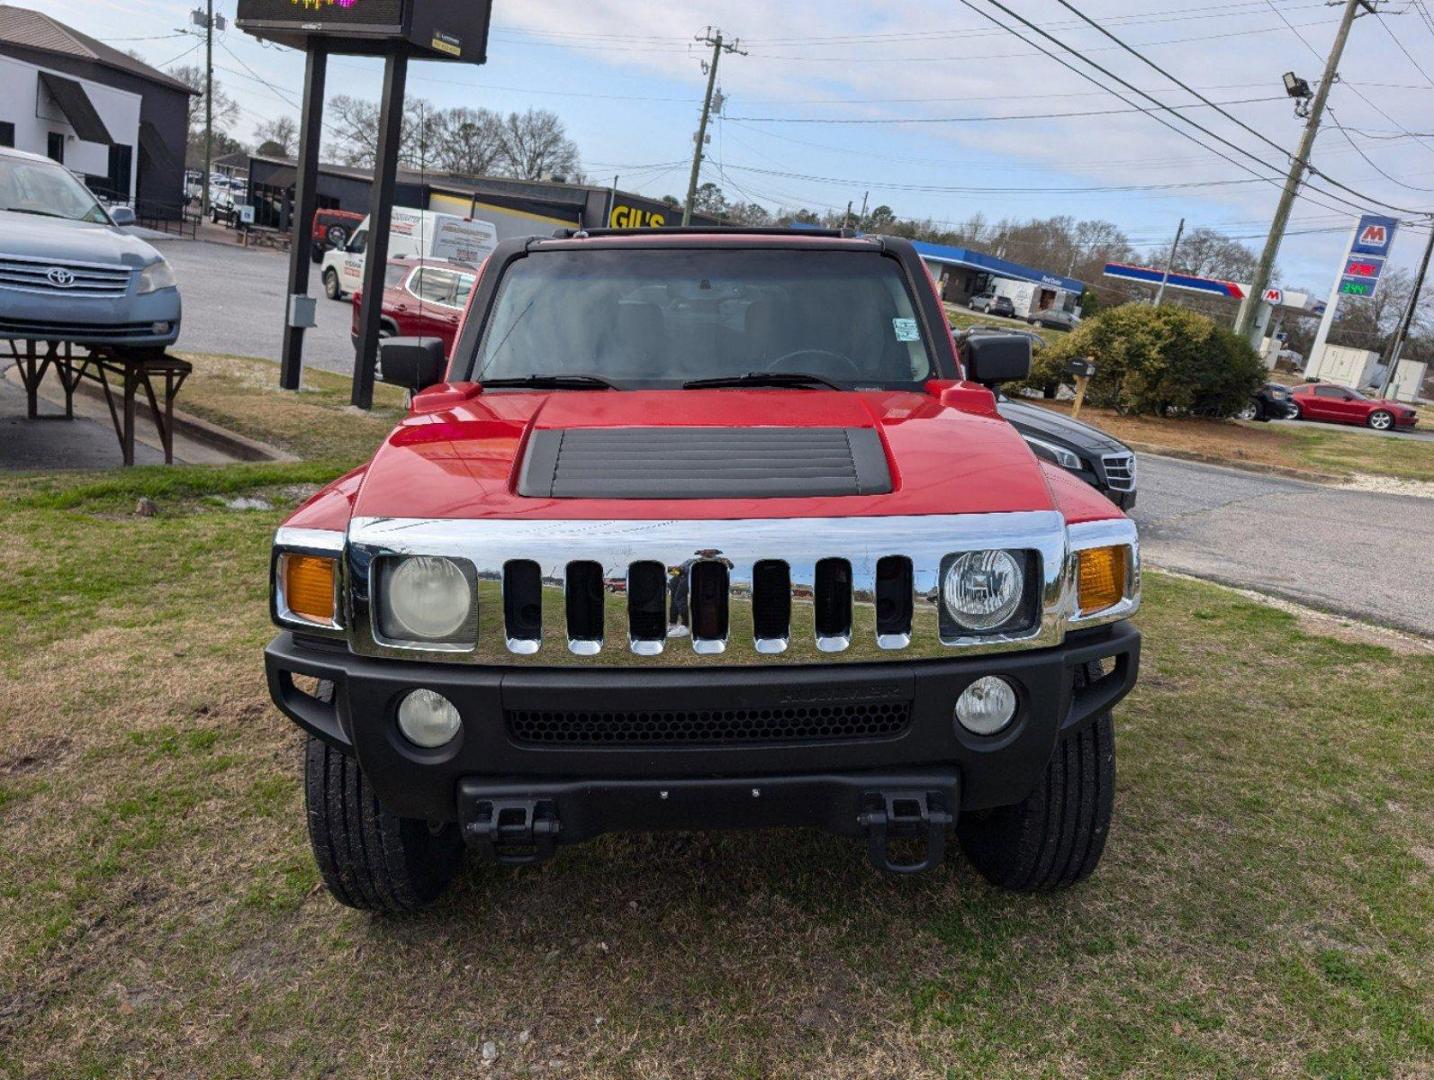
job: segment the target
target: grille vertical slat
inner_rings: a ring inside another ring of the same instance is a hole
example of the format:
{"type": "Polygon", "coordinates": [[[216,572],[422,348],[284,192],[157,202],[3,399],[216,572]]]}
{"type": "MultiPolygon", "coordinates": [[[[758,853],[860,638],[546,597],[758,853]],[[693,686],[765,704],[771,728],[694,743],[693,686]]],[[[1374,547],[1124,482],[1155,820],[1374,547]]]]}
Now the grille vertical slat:
{"type": "Polygon", "coordinates": [[[903,556],[889,556],[879,560],[877,566],[875,597],[878,641],[885,648],[903,648],[910,643],[913,617],[913,568],[911,559],[903,556]]]}
{"type": "Polygon", "coordinates": [[[503,577],[504,625],[509,651],[522,654],[531,654],[539,649],[542,638],[542,584],[540,567],[536,562],[529,560],[513,560],[505,563],[503,577]]]}
{"type": "Polygon", "coordinates": [[[718,653],[724,651],[729,629],[729,609],[728,598],[730,575],[726,565],[715,561],[705,561],[694,564],[690,574],[689,599],[693,648],[700,653],[718,653]]]}
{"type": "Polygon", "coordinates": [[[786,562],[778,560],[760,560],[753,565],[753,610],[754,636],[758,651],[764,653],[778,653],[786,650],[791,634],[791,581],[790,568],[786,562]]]}
{"type": "Polygon", "coordinates": [[[570,651],[580,655],[594,654],[601,650],[604,637],[604,599],[603,570],[600,563],[588,561],[567,563],[565,598],[567,633],[570,651]]]}
{"type": "Polygon", "coordinates": [[[634,563],[629,567],[627,583],[627,602],[629,637],[634,651],[646,655],[655,655],[662,650],[667,630],[667,578],[665,566],[661,562],[646,561],[634,563]]]}
{"type": "Polygon", "coordinates": [[[852,626],[852,572],[850,563],[846,559],[828,558],[817,562],[815,570],[814,609],[815,629],[818,649],[824,652],[842,652],[849,646],[852,626]]]}

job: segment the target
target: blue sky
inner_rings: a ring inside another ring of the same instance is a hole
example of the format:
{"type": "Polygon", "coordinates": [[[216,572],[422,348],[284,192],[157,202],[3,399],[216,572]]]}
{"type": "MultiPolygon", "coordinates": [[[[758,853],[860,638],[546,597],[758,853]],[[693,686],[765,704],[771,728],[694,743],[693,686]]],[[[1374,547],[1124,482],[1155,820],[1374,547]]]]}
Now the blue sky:
{"type": "MultiPolygon", "coordinates": [[[[1223,229],[1259,247],[1279,191],[1136,111],[1099,85],[1083,80],[980,14],[1001,14],[983,0],[909,0],[899,5],[817,1],[563,0],[497,3],[486,67],[422,62],[411,66],[409,89],[443,106],[464,104],[504,111],[540,107],[558,112],[579,145],[588,176],[651,195],[682,194],[704,81],[700,64],[709,51],[693,39],[710,24],[741,40],[749,55],[724,57],[719,82],[726,96],[725,116],[713,127],[707,173],[732,196],[778,206],[844,207],[849,199],[938,220],[1065,215],[1113,220],[1143,249],[1167,243],[1179,219],[1223,229]],[[1101,114],[1040,118],[1047,113],[1101,114]]],[[[1315,82],[1341,13],[1320,0],[1072,0],[1076,7],[1215,102],[1284,149],[1293,149],[1301,130],[1279,80],[1290,69],[1315,82]]],[[[1434,0],[1402,0],[1356,22],[1330,105],[1345,134],[1327,121],[1313,158],[1326,177],[1408,209],[1434,208],[1434,0]]],[[[202,61],[202,49],[174,32],[187,24],[189,5],[162,0],[46,0],[45,10],[77,28],[161,65],[202,61]]],[[[231,28],[215,51],[218,76],[245,111],[236,133],[248,139],[256,122],[293,108],[302,80],[302,55],[268,47],[231,28]]],[[[1010,8],[1169,106],[1195,100],[1052,0],[1004,0],[1010,8]]],[[[1300,203],[1280,258],[1286,284],[1328,288],[1352,221],[1350,208],[1324,197],[1325,206],[1300,203]]],[[[1268,164],[1262,175],[1284,174],[1286,156],[1206,107],[1185,114],[1268,164]]],[[[379,63],[350,57],[331,62],[329,92],[378,97],[379,63]]],[[[1396,264],[1416,263],[1423,239],[1408,232],[1395,248],[1396,264]]],[[[217,0],[216,9],[233,19],[233,0],[217,0]]]]}

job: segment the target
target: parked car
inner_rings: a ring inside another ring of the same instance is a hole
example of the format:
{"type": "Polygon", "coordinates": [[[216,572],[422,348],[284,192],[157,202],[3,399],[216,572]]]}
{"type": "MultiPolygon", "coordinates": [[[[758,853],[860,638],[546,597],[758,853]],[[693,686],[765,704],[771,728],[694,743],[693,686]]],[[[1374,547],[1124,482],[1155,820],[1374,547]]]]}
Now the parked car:
{"type": "Polygon", "coordinates": [[[311,227],[311,258],[314,263],[321,263],[326,252],[331,250],[343,251],[365,216],[356,212],[333,209],[322,209],[315,212],[311,227]]]}
{"type": "MultiPolygon", "coordinates": [[[[477,267],[497,245],[497,229],[490,222],[437,211],[395,207],[392,212],[387,255],[391,257],[452,261],[477,267]]],[[[321,278],[326,296],[333,300],[340,300],[362,286],[369,234],[369,219],[366,215],[356,227],[346,246],[325,252],[321,260],[321,278]]]]}
{"type": "Polygon", "coordinates": [[[0,147],[0,338],[64,341],[139,351],[162,350],[177,339],[181,320],[180,296],[172,268],[154,247],[122,230],[136,221],[132,208],[119,206],[107,211],[87,188],[66,169],[46,157],[0,147]]]}
{"type": "Polygon", "coordinates": [[[1300,385],[1293,391],[1292,398],[1298,419],[1362,425],[1381,431],[1398,429],[1411,430],[1416,426],[1418,418],[1416,410],[1397,402],[1366,397],[1358,392],[1342,386],[1321,383],[1300,385]]]}
{"type": "Polygon", "coordinates": [[[1015,311],[1013,303],[1009,297],[987,291],[972,297],[968,305],[971,310],[979,311],[987,314],[1009,318],[1015,318],[1015,311]]]}
{"type": "MultiPolygon", "coordinates": [[[[436,337],[442,339],[445,357],[450,353],[476,276],[475,268],[442,263],[422,262],[414,260],[390,260],[386,269],[385,286],[380,317],[380,336],[436,337]]],[[[353,293],[351,338],[357,345],[363,290],[353,293]]]]}
{"type": "Polygon", "coordinates": [[[1267,422],[1271,420],[1297,419],[1298,411],[1293,401],[1290,388],[1278,383],[1266,383],[1259,388],[1244,409],[1236,417],[1240,419],[1267,422]]]}
{"type": "Polygon", "coordinates": [[[1038,325],[1044,328],[1067,332],[1074,330],[1079,324],[1079,318],[1072,312],[1054,308],[1050,308],[1033,313],[1028,320],[1032,325],[1038,325]]]}
{"type": "Polygon", "coordinates": [[[910,241],[827,232],[693,231],[677,246],[658,231],[597,230],[503,241],[487,261],[450,360],[433,339],[392,338],[379,346],[384,380],[416,391],[409,413],[365,466],[328,485],[286,520],[273,540],[271,614],[280,631],[264,652],[272,698],[305,732],[306,821],[322,881],[339,901],[360,908],[402,911],[433,901],[458,870],[465,844],[504,864],[538,863],[564,846],[615,830],[807,826],[862,840],[874,865],[896,873],[924,871],[943,860],[949,830],[988,880],[1016,891],[1070,886],[1094,872],[1114,811],[1113,707],[1134,685],[1139,661],[1139,553],[1134,523],[1082,483],[1032,456],[988,389],[1029,374],[1030,348],[1008,337],[973,337],[956,349],[930,278],[910,241]]]}
{"type": "Polygon", "coordinates": [[[1095,488],[1124,511],[1135,507],[1137,495],[1137,471],[1135,454],[1130,448],[1099,429],[1047,408],[998,394],[997,410],[1025,439],[1037,456],[1055,463],[1095,488]]]}

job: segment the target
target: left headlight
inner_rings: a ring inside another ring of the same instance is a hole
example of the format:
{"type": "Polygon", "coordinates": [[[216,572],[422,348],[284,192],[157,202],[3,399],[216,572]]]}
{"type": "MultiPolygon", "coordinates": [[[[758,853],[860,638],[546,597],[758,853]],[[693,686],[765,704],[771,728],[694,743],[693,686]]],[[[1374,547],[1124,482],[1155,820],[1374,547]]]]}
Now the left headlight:
{"type": "Polygon", "coordinates": [[[137,293],[143,295],[162,289],[176,287],[176,279],[171,267],[163,257],[141,268],[138,282],[137,293]]]}
{"type": "Polygon", "coordinates": [[[980,632],[991,631],[1006,626],[1019,613],[1025,593],[1025,572],[1020,554],[1002,550],[970,551],[956,556],[947,567],[942,577],[942,599],[948,615],[963,629],[980,632]]]}
{"type": "Polygon", "coordinates": [[[413,556],[395,560],[385,560],[380,567],[379,582],[378,631],[389,642],[457,646],[471,645],[476,639],[476,623],[474,605],[475,584],[471,570],[457,560],[434,556],[413,556]]]}
{"type": "Polygon", "coordinates": [[[1079,456],[1068,449],[1042,439],[1031,436],[1025,436],[1025,440],[1039,457],[1043,457],[1068,470],[1079,471],[1083,470],[1083,462],[1079,456]]]}

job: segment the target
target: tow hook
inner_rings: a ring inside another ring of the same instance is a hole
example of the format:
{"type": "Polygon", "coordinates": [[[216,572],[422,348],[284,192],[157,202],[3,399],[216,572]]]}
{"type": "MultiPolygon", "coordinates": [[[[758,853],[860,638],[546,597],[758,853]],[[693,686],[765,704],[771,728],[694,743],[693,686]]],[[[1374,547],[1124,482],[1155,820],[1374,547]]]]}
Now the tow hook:
{"type": "Polygon", "coordinates": [[[858,823],[867,833],[869,861],[879,869],[902,874],[916,874],[933,868],[943,862],[947,831],[953,821],[953,815],[946,810],[941,793],[924,791],[870,791],[864,793],[858,823]],[[924,837],[926,844],[925,858],[918,862],[894,862],[888,848],[892,840],[919,840],[924,837]]]}
{"type": "Polygon", "coordinates": [[[463,825],[469,843],[489,853],[498,863],[505,865],[530,865],[545,861],[553,856],[561,826],[555,804],[550,800],[517,799],[513,800],[479,800],[474,807],[473,816],[463,825]]]}

